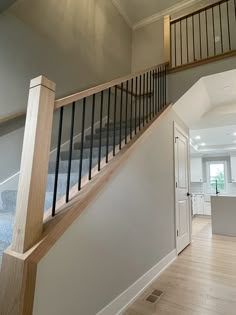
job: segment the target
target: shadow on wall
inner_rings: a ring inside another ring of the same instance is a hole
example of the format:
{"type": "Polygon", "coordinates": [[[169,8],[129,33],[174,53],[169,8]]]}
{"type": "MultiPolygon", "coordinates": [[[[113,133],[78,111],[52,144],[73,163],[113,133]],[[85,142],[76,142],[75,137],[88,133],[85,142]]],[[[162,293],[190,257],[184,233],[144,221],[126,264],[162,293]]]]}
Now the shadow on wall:
{"type": "Polygon", "coordinates": [[[4,12],[4,11],[10,7],[16,0],[1,0],[0,5],[0,13],[4,12]]]}

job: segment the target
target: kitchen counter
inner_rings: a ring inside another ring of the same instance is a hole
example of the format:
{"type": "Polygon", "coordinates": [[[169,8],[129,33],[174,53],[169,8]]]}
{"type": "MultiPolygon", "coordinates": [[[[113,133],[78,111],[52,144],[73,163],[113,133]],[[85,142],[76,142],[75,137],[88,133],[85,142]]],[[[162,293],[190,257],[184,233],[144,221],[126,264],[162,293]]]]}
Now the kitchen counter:
{"type": "Polygon", "coordinates": [[[236,196],[230,195],[220,195],[216,196],[211,196],[212,221],[212,230],[213,234],[216,234],[230,236],[236,236],[236,196]]]}

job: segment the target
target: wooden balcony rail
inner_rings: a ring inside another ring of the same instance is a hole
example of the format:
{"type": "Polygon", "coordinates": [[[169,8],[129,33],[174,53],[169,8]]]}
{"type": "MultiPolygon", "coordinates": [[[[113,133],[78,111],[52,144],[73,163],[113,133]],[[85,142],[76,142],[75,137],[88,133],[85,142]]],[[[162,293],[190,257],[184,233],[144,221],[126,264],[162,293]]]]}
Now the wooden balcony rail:
{"type": "Polygon", "coordinates": [[[212,3],[171,20],[167,15],[164,20],[165,57],[165,61],[170,61],[170,71],[176,71],[206,63],[223,58],[230,57],[236,55],[236,2],[233,0],[220,0],[220,1],[212,3]]]}

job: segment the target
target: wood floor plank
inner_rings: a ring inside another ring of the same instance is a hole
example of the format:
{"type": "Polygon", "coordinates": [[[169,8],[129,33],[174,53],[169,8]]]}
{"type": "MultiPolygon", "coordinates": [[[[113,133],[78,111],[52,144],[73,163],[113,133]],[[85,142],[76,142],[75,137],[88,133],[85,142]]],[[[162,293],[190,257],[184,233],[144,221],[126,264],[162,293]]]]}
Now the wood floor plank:
{"type": "Polygon", "coordinates": [[[211,222],[211,218],[198,217],[193,219],[193,239],[192,244],[183,251],[172,265],[169,266],[122,315],[205,315],[215,315],[219,314],[236,315],[236,238],[216,235],[212,235],[211,222]],[[163,293],[158,301],[153,304],[145,300],[154,289],[161,290],[163,293]]]}

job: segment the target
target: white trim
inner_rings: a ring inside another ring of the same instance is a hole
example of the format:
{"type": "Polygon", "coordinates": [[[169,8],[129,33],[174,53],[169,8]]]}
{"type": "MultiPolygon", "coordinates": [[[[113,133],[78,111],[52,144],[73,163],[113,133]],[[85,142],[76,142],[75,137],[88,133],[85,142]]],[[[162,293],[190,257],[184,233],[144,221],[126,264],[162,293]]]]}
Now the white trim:
{"type": "Polygon", "coordinates": [[[185,0],[177,4],[172,6],[149,17],[144,19],[139,22],[135,23],[133,26],[133,30],[143,27],[154,22],[163,18],[164,18],[164,16],[173,14],[174,13],[188,7],[193,4],[200,2],[202,1],[200,0],[185,0]]]}
{"type": "Polygon", "coordinates": [[[112,0],[113,3],[116,8],[124,19],[130,28],[133,29],[133,24],[126,13],[124,9],[119,0],[112,0]]]}
{"type": "Polygon", "coordinates": [[[130,304],[133,303],[136,298],[160,275],[161,271],[162,273],[177,257],[176,253],[176,249],[173,250],[152,268],[141,277],[133,284],[116,298],[109,304],[95,315],[118,315],[125,311],[130,304]]]}
{"type": "Polygon", "coordinates": [[[120,1],[121,0],[112,0],[113,3],[116,8],[123,17],[129,26],[134,30],[138,29],[152,23],[161,19],[166,15],[170,15],[181,10],[186,8],[194,4],[201,2],[201,0],[184,0],[179,3],[159,12],[136,23],[132,23],[123,6],[120,1]]]}
{"type": "MultiPolygon", "coordinates": [[[[174,158],[174,180],[175,200],[175,241],[177,254],[179,254],[178,250],[177,233],[177,214],[176,216],[177,210],[177,192],[176,181],[177,183],[176,176],[176,141],[175,143],[176,135],[176,131],[177,131],[183,135],[187,139],[188,143],[187,161],[188,171],[188,191],[190,191],[191,183],[191,179],[190,160],[190,137],[188,133],[186,133],[174,120],[173,136],[173,140],[174,158]]],[[[190,211],[189,218],[189,244],[191,244],[192,240],[192,222],[191,203],[189,198],[189,213],[190,211]]]]}
{"type": "Polygon", "coordinates": [[[1,181],[0,186],[2,186],[8,182],[9,181],[13,179],[20,174],[20,171],[14,174],[13,175],[2,182],[1,181]]]}

